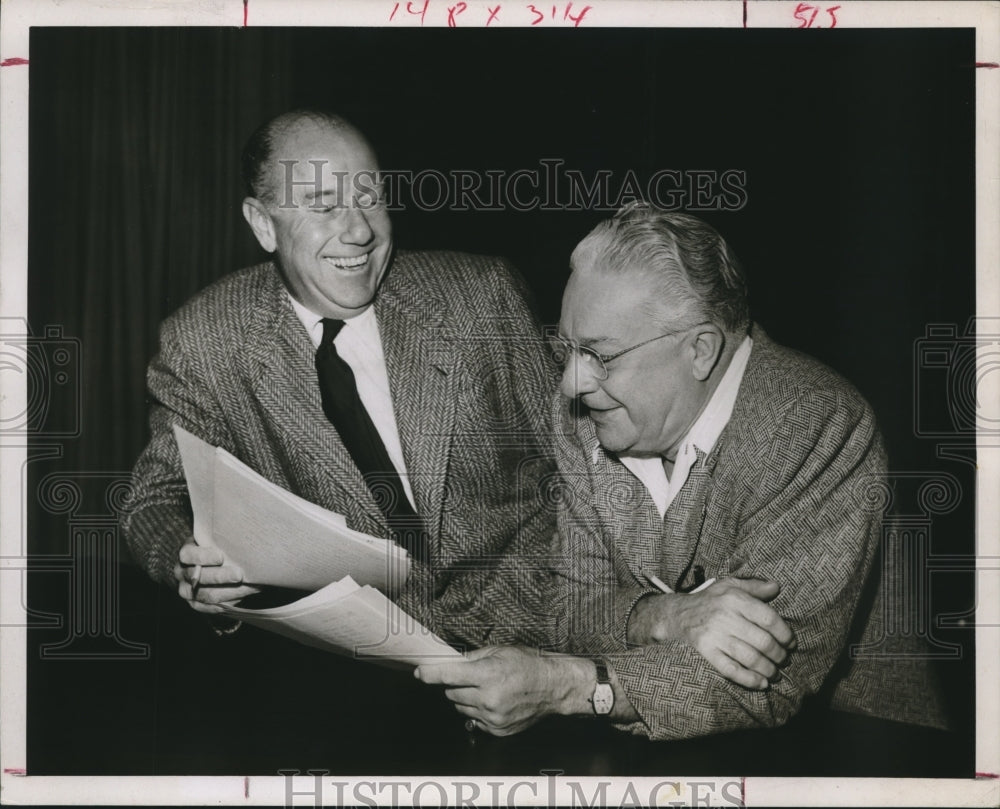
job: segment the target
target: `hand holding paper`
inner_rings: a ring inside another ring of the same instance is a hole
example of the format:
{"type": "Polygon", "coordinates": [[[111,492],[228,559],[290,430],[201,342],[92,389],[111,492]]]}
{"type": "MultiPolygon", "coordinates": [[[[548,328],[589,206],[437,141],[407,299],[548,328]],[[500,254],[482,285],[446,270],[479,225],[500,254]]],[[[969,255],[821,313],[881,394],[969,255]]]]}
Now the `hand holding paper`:
{"type": "Polygon", "coordinates": [[[242,582],[314,591],[349,574],[360,584],[368,584],[390,594],[400,589],[408,577],[410,561],[405,550],[390,540],[349,529],[343,516],[325,509],[271,483],[224,450],[210,445],[175,425],[174,430],[183,463],[194,514],[194,538],[199,546],[218,548],[243,572],[242,582]]]}
{"type": "Polygon", "coordinates": [[[194,516],[194,537],[180,549],[174,572],[180,595],[197,611],[220,614],[328,651],[392,667],[408,667],[449,659],[462,659],[460,654],[397,606],[385,595],[403,587],[410,570],[407,552],[392,541],[350,530],[344,518],[269,482],[228,453],[175,426],[194,516]],[[264,608],[251,608],[236,602],[261,590],[252,584],[315,591],[290,603],[264,608]]]}
{"type": "Polygon", "coordinates": [[[259,588],[242,584],[244,575],[241,569],[227,560],[225,555],[219,548],[199,546],[192,540],[181,547],[174,571],[175,578],[178,582],[178,593],[195,610],[206,613],[218,613],[222,611],[220,604],[233,603],[249,595],[259,592],[259,588]]]}

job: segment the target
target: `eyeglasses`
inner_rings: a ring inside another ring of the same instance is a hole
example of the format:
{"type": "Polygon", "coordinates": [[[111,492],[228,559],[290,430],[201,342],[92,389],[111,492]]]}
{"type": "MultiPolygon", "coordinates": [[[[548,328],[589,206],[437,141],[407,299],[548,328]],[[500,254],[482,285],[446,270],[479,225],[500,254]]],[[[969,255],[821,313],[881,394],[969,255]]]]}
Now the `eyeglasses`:
{"type": "Polygon", "coordinates": [[[609,375],[608,363],[622,356],[658,340],[684,333],[708,322],[703,322],[681,329],[673,330],[649,339],[615,353],[608,355],[602,354],[588,347],[579,345],[560,335],[552,335],[551,344],[554,358],[560,367],[565,367],[574,356],[579,359],[590,374],[600,381],[606,380],[609,375]]]}

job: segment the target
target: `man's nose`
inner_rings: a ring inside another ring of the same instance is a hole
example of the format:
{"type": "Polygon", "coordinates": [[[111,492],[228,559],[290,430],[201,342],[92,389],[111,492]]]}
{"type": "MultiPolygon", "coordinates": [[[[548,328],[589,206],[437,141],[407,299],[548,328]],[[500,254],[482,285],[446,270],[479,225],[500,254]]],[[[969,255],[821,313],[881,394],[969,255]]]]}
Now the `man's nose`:
{"type": "Polygon", "coordinates": [[[580,361],[579,355],[574,352],[570,354],[562,373],[560,388],[562,395],[568,398],[573,398],[596,391],[599,387],[597,378],[588,368],[586,363],[580,361]]]}
{"type": "Polygon", "coordinates": [[[352,205],[346,212],[347,217],[344,230],[341,236],[341,241],[351,244],[364,245],[371,241],[373,237],[373,231],[363,209],[356,205],[352,205]]]}

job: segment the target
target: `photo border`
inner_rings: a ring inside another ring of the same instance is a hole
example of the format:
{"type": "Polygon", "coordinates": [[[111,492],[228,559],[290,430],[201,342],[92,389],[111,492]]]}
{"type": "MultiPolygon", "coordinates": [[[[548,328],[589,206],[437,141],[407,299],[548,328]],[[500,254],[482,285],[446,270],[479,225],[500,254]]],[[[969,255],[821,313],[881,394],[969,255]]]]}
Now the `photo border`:
{"type": "MultiPolygon", "coordinates": [[[[113,4],[75,0],[4,0],[0,20],[0,179],[0,326],[5,334],[26,329],[27,317],[29,31],[32,26],[375,26],[448,27],[450,0],[429,0],[425,17],[409,14],[388,19],[396,0],[282,3],[278,0],[175,2],[154,7],[134,0],[113,4]]],[[[10,804],[284,804],[290,784],[299,804],[312,804],[314,776],[285,777],[66,777],[25,775],[26,608],[27,550],[23,519],[27,507],[23,479],[27,458],[27,439],[0,435],[0,577],[0,655],[4,671],[0,684],[0,750],[3,799],[10,804]]],[[[856,779],[740,777],[714,779],[740,782],[744,805],[855,805],[996,806],[1000,801],[1000,687],[993,673],[1000,658],[1000,538],[1000,500],[1000,441],[980,434],[977,483],[976,774],[974,779],[856,779]]],[[[836,22],[837,28],[976,28],[976,313],[979,318],[1000,316],[1000,48],[1000,4],[993,2],[860,2],[840,0],[836,22]]],[[[798,28],[798,2],[675,2],[671,0],[593,0],[573,3],[574,12],[589,7],[578,27],[798,28]]],[[[564,785],[542,776],[505,780],[521,791],[503,793],[511,799],[563,803],[571,798],[564,785]]],[[[665,780],[679,783],[678,799],[691,795],[691,784],[711,779],[659,778],[573,779],[583,785],[612,780],[607,799],[624,798],[630,785],[642,795],[665,780]]],[[[28,398],[27,380],[11,385],[7,379],[0,403],[0,416],[25,412],[28,398]]],[[[497,27],[528,27],[536,17],[525,3],[506,3],[515,12],[493,22],[497,27]]],[[[484,19],[499,0],[468,0],[454,27],[465,27],[465,20],[484,19]]],[[[1000,374],[985,375],[980,394],[1000,402],[1000,374]]],[[[450,783],[480,783],[485,797],[491,796],[486,779],[460,778],[450,783]]],[[[329,778],[351,789],[371,778],[329,778]]],[[[415,784],[421,779],[395,778],[415,784]]],[[[448,786],[449,779],[430,780],[448,786]]]]}

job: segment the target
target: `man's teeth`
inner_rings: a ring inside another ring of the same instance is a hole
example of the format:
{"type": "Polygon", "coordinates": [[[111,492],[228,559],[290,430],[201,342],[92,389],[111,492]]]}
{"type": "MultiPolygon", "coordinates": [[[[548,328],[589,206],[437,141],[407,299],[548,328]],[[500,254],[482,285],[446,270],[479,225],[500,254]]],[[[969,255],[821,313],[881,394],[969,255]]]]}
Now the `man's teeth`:
{"type": "Polygon", "coordinates": [[[328,261],[338,267],[345,268],[354,268],[362,266],[367,262],[368,254],[355,257],[347,257],[341,258],[327,257],[327,261],[328,261]]]}

